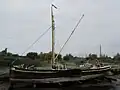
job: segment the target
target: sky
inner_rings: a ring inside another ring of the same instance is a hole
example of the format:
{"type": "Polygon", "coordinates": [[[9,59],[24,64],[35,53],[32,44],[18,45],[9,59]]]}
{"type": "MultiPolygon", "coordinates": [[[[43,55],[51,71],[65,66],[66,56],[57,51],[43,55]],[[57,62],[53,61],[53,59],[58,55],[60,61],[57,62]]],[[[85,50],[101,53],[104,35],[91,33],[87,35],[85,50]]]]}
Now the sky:
{"type": "MultiPolygon", "coordinates": [[[[120,44],[119,40],[120,36],[120,16],[120,4],[119,6],[120,0],[0,0],[0,50],[3,50],[4,48],[8,48],[8,51],[11,52],[21,54],[41,35],[44,31],[51,26],[51,24],[50,7],[52,3],[58,7],[58,10],[54,9],[55,23],[56,28],[55,31],[55,52],[59,52],[62,46],[69,36],[79,19],[82,15],[82,14],[86,15],[84,17],[69,41],[62,51],[61,53],[64,54],[70,53],[77,56],[85,56],[90,53],[94,53],[99,54],[99,47],[101,43],[102,49],[102,53],[111,56],[115,55],[116,53],[120,51],[120,44]]],[[[50,31],[42,37],[36,44],[26,52],[49,52],[51,49],[51,31],[50,31]]]]}

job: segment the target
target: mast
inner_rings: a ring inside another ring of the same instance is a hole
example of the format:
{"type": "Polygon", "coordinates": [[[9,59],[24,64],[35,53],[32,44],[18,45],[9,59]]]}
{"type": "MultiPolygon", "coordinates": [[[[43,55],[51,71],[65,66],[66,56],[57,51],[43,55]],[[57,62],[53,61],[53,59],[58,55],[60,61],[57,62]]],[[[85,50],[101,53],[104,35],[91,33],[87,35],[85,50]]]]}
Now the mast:
{"type": "Polygon", "coordinates": [[[53,12],[53,7],[57,9],[57,7],[52,4],[51,7],[51,13],[52,25],[52,59],[51,63],[54,64],[56,62],[54,61],[55,55],[55,51],[54,53],[55,49],[55,46],[54,48],[55,44],[55,24],[53,12]]]}

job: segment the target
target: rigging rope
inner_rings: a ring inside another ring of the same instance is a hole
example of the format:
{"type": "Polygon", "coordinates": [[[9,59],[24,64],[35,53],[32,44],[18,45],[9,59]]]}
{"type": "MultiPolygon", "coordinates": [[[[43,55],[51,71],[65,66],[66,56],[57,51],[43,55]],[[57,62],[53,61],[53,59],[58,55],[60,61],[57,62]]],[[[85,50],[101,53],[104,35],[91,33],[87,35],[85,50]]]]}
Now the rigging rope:
{"type": "Polygon", "coordinates": [[[43,36],[49,31],[52,26],[50,27],[41,35],[28,47],[22,54],[22,55],[26,53],[37,41],[41,38],[43,37],[41,36],[43,36]]]}
{"type": "Polygon", "coordinates": [[[54,61],[56,60],[58,56],[61,52],[71,37],[80,23],[84,16],[84,15],[83,13],[82,17],[81,17],[76,25],[70,35],[66,41],[63,45],[59,52],[55,58],[54,61]]]}
{"type": "MultiPolygon", "coordinates": [[[[28,47],[22,54],[22,55],[28,51],[41,37],[42,39],[42,35],[43,36],[49,31],[52,26],[50,27],[41,35],[28,47]]],[[[15,60],[11,62],[10,66],[14,64],[14,63],[18,60],[20,59],[15,59],[15,60]]]]}

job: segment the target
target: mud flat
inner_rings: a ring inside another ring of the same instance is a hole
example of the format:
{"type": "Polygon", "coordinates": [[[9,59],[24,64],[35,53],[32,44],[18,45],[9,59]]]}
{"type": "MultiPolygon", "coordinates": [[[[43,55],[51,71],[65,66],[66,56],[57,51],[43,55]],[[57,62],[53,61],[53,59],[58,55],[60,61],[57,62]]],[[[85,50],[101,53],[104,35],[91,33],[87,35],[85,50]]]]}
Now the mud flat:
{"type": "Polygon", "coordinates": [[[99,84],[90,84],[78,85],[74,85],[66,87],[47,87],[49,86],[38,88],[34,88],[30,86],[23,87],[19,87],[11,89],[9,89],[9,83],[5,82],[4,83],[0,83],[0,90],[119,90],[120,88],[120,86],[116,86],[113,84],[108,83],[104,84],[103,83],[99,84]]]}
{"type": "Polygon", "coordinates": [[[9,82],[6,82],[0,81],[0,90],[8,90],[9,88],[9,82]]]}
{"type": "MultiPolygon", "coordinates": [[[[116,82],[110,82],[106,80],[103,80],[102,77],[99,81],[99,79],[94,79],[86,81],[81,84],[76,82],[77,83],[71,83],[67,84],[64,86],[62,86],[58,84],[38,84],[36,88],[35,89],[31,83],[23,84],[19,84],[15,85],[15,87],[11,89],[10,87],[9,89],[10,85],[9,81],[0,81],[0,90],[75,90],[73,89],[78,90],[90,90],[91,87],[91,90],[98,90],[96,89],[101,90],[117,90],[114,88],[118,87],[116,88],[120,88],[117,86],[120,86],[120,82],[114,81],[116,82]]],[[[116,89],[118,90],[120,89],[116,89]]]]}

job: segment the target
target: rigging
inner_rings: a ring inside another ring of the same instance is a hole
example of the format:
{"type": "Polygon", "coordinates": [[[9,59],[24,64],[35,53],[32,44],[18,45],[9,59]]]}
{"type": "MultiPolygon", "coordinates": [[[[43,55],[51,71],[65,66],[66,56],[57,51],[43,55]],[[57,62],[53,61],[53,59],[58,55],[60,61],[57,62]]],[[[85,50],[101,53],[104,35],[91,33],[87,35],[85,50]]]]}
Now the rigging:
{"type": "Polygon", "coordinates": [[[70,35],[66,41],[63,45],[56,57],[55,56],[54,62],[56,60],[58,56],[61,52],[71,37],[80,23],[84,16],[84,14],[83,14],[76,25],[72,31],[70,35]]]}
{"type": "Polygon", "coordinates": [[[26,53],[37,41],[41,38],[43,37],[41,36],[43,36],[49,31],[52,26],[50,27],[42,34],[29,46],[22,54],[22,55],[26,53]]]}

